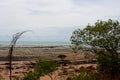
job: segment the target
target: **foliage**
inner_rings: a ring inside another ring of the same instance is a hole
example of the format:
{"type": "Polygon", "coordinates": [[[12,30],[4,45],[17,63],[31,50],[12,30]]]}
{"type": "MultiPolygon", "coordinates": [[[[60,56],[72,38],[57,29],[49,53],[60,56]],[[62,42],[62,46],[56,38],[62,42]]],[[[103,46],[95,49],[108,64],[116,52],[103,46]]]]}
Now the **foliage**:
{"type": "Polygon", "coordinates": [[[57,69],[58,65],[57,62],[49,60],[38,60],[35,67],[35,71],[39,73],[39,71],[41,76],[42,75],[47,74],[52,72],[57,69]],[[41,74],[41,73],[42,73],[43,74],[41,74]]]}
{"type": "Polygon", "coordinates": [[[34,72],[30,71],[30,72],[24,74],[23,80],[38,80],[39,78],[39,76],[34,72]]]}
{"type": "Polygon", "coordinates": [[[56,57],[61,58],[59,59],[64,60],[65,57],[66,59],[66,55],[62,54],[61,54],[56,57]]]}
{"type": "Polygon", "coordinates": [[[99,21],[99,20],[94,24],[96,25],[92,25],[88,24],[86,28],[82,29],[83,30],[79,29],[74,31],[71,37],[71,40],[72,44],[78,45],[85,44],[92,45],[90,46],[104,48],[109,52],[109,48],[111,51],[112,47],[114,49],[118,49],[120,46],[119,41],[120,43],[120,37],[119,39],[120,35],[120,26],[118,21],[113,21],[110,19],[107,21],[99,21]]]}
{"type": "Polygon", "coordinates": [[[48,75],[51,79],[52,80],[52,72],[56,70],[59,65],[58,66],[57,62],[49,60],[44,60],[38,59],[40,60],[37,60],[34,71],[33,72],[31,71],[25,74],[23,80],[38,80],[39,78],[40,77],[46,75],[48,75]]]}
{"type": "Polygon", "coordinates": [[[67,80],[96,80],[95,73],[92,74],[87,72],[82,66],[79,71],[80,71],[79,75],[71,77],[68,77],[67,80]]]}
{"type": "Polygon", "coordinates": [[[111,55],[108,55],[106,56],[102,54],[100,54],[97,56],[98,66],[98,71],[101,73],[108,73],[106,74],[111,75],[111,78],[113,76],[114,77],[118,75],[119,75],[120,68],[120,64],[119,61],[120,63],[120,58],[118,58],[118,59],[111,55]],[[118,63],[117,64],[117,62],[118,62],[118,63]]]}
{"type": "Polygon", "coordinates": [[[0,76],[0,80],[4,80],[3,76],[1,74],[0,76]]]}
{"type": "Polygon", "coordinates": [[[21,80],[21,78],[17,76],[14,76],[12,80],[21,80]]]}
{"type": "Polygon", "coordinates": [[[118,51],[120,48],[120,25],[118,21],[114,21],[110,19],[106,21],[99,20],[93,25],[88,24],[84,29],[79,29],[74,31],[71,37],[71,42],[72,44],[78,46],[76,47],[81,47],[81,45],[90,45],[92,50],[95,52],[93,53],[97,53],[97,58],[99,66],[97,67],[101,68],[99,70],[103,72],[108,72],[108,70],[111,75],[119,74],[120,70],[120,59],[119,55],[120,57],[120,52],[118,51]]]}

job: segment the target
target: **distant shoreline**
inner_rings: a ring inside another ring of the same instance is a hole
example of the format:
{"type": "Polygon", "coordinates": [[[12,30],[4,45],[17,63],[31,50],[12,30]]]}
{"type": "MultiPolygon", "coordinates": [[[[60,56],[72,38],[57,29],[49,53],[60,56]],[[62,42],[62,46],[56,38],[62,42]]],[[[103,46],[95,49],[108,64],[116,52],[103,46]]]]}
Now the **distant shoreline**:
{"type": "MultiPolygon", "coordinates": [[[[18,44],[14,46],[17,48],[48,48],[61,47],[69,47],[71,45],[22,45],[18,44]]],[[[1,48],[6,47],[4,48],[9,48],[10,45],[8,45],[0,44],[0,46],[1,48]]]]}
{"type": "MultiPolygon", "coordinates": [[[[16,45],[16,47],[44,47],[42,46],[46,47],[47,45],[47,47],[52,46],[70,46],[71,45],[70,42],[17,42],[16,45]]],[[[0,40],[0,47],[9,47],[10,43],[11,42],[1,42],[0,40]]]]}
{"type": "MultiPolygon", "coordinates": [[[[39,57],[46,59],[44,58],[48,59],[46,58],[52,59],[54,58],[55,60],[59,54],[67,54],[71,53],[71,50],[69,46],[67,45],[61,45],[63,46],[59,45],[55,46],[56,45],[52,46],[48,45],[50,46],[44,46],[38,45],[40,46],[32,45],[33,46],[29,45],[16,45],[14,49],[13,54],[14,56],[25,57],[29,57],[27,58],[32,57],[36,57],[34,58],[39,57]]],[[[0,45],[0,56],[3,57],[7,56],[9,51],[9,45],[0,45]]],[[[2,60],[5,58],[1,58],[2,60]]]]}

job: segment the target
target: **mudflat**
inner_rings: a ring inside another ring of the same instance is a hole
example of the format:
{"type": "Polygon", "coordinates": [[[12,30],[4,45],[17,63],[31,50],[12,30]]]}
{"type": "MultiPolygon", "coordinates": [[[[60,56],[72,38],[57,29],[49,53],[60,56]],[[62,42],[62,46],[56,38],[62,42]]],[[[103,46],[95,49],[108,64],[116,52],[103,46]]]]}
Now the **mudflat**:
{"type": "MultiPolygon", "coordinates": [[[[66,60],[67,59],[72,59],[74,54],[72,51],[72,49],[68,46],[16,46],[13,51],[13,55],[14,59],[16,56],[18,60],[26,60],[26,59],[30,60],[34,59],[33,60],[37,58],[48,59],[58,59],[57,56],[61,54],[63,54],[67,56],[66,60]]],[[[1,62],[3,59],[4,61],[7,56],[9,51],[9,47],[7,46],[0,46],[0,58],[1,62]]],[[[78,55],[80,60],[81,59],[83,58],[83,54],[81,52],[77,52],[82,54],[78,55]]]]}

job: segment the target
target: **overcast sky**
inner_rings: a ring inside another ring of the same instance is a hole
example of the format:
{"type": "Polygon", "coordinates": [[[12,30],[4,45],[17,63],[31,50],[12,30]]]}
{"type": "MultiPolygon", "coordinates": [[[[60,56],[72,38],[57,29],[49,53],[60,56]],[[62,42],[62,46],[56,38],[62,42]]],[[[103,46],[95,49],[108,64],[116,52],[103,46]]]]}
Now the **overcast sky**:
{"type": "Polygon", "coordinates": [[[0,0],[0,41],[4,40],[10,40],[10,39],[14,33],[25,30],[32,30],[33,32],[26,33],[22,38],[23,40],[40,41],[69,41],[69,38],[74,30],[78,28],[83,28],[89,23],[93,24],[96,20],[100,19],[105,20],[109,19],[118,20],[120,21],[120,0],[0,0]]]}

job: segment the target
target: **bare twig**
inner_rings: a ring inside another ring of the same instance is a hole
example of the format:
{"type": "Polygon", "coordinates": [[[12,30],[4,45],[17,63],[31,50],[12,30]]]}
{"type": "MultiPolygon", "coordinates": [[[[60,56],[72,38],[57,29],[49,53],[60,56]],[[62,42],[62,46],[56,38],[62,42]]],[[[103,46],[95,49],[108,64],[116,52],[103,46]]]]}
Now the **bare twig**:
{"type": "Polygon", "coordinates": [[[13,36],[12,40],[9,47],[8,60],[8,64],[9,62],[8,66],[10,73],[9,79],[12,80],[12,56],[13,50],[17,41],[20,37],[21,35],[29,31],[28,29],[27,31],[19,32],[14,35],[13,36]]]}

